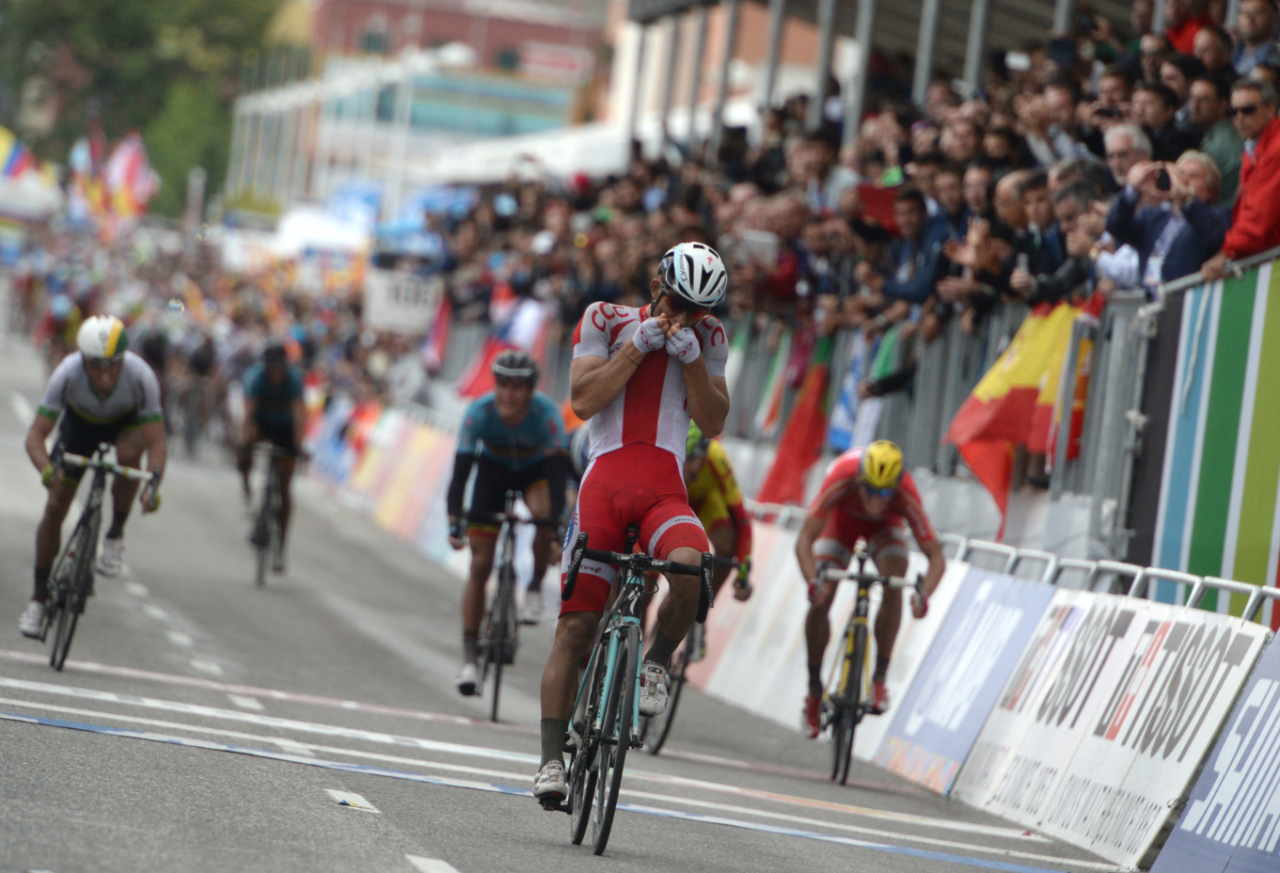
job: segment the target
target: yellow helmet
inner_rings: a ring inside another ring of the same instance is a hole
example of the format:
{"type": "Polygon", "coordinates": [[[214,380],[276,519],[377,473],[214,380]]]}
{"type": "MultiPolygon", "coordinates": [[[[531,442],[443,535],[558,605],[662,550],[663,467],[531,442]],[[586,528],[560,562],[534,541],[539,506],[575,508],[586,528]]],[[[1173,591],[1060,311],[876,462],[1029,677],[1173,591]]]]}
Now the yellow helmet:
{"type": "Polygon", "coordinates": [[[873,489],[886,490],[896,488],[901,477],[904,463],[901,449],[893,442],[886,440],[877,440],[869,445],[863,452],[860,469],[860,482],[873,489]]]}

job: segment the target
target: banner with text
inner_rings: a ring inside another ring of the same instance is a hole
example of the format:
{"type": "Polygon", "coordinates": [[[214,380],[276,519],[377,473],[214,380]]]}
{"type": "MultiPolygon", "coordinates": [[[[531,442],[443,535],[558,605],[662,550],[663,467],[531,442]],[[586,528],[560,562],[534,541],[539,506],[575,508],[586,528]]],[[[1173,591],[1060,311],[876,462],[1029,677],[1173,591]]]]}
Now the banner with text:
{"type": "Polygon", "coordinates": [[[968,572],[945,621],[907,694],[901,703],[874,761],[941,794],[948,792],[1054,593],[1051,586],[973,568],[968,572]]]}
{"type": "Polygon", "coordinates": [[[1151,873],[1273,873],[1280,868],[1280,646],[1273,641],[1261,655],[1234,711],[1192,792],[1179,824],[1173,829],[1151,873]]]}
{"type": "Polygon", "coordinates": [[[1193,777],[1264,644],[1267,631],[1234,618],[1131,598],[1059,589],[1004,688],[954,788],[955,797],[1089,849],[1121,865],[1136,865],[1144,858],[1193,777]]]}
{"type": "Polygon", "coordinates": [[[425,333],[431,326],[438,311],[444,281],[437,276],[424,278],[410,272],[370,267],[364,276],[364,303],[362,319],[366,327],[376,330],[396,331],[413,334],[425,333]]]}

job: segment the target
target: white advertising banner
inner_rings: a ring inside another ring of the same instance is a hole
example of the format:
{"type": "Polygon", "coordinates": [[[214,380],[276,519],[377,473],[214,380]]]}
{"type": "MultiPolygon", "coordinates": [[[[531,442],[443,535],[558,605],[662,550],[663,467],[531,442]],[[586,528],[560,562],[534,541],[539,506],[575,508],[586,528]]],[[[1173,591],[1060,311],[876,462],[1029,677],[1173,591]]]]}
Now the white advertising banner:
{"type": "Polygon", "coordinates": [[[1265,629],[1229,616],[1110,595],[1059,589],[1009,679],[954,787],[955,797],[1089,849],[1121,865],[1138,865],[1178,806],[1268,637],[1265,629]]]}
{"type": "Polygon", "coordinates": [[[423,278],[407,271],[381,269],[370,266],[364,277],[364,297],[363,320],[366,326],[375,330],[388,330],[409,333],[424,333],[429,329],[438,310],[444,283],[439,277],[423,278]]]}

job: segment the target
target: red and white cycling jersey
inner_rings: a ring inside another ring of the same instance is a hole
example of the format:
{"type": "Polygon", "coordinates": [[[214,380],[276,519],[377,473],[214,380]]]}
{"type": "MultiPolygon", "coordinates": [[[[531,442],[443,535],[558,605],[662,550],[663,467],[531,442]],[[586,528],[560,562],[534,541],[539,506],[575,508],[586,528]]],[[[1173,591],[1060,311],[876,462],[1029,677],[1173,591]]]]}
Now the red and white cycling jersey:
{"type": "MultiPolygon", "coordinates": [[[[670,451],[683,463],[690,418],[682,364],[673,356],[659,351],[647,354],[621,393],[590,420],[590,460],[633,443],[643,443],[670,451]]],[[[588,307],[574,334],[574,359],[585,357],[612,358],[626,343],[630,343],[642,320],[649,317],[650,307],[636,308],[596,302],[588,307]]],[[[693,326],[710,377],[724,377],[728,355],[726,334],[719,320],[708,315],[693,326]]]]}
{"type": "MultiPolygon", "coordinates": [[[[855,539],[859,535],[868,538],[883,527],[902,527],[904,520],[909,525],[918,543],[922,545],[935,539],[937,535],[924,509],[918,490],[910,473],[904,470],[897,490],[883,515],[871,515],[865,506],[858,486],[863,449],[855,448],[840,454],[827,470],[818,496],[810,507],[810,513],[826,515],[833,514],[837,517],[829,526],[831,533],[824,532],[823,536],[834,536],[841,539],[855,539]]],[[[851,541],[843,544],[849,547],[853,545],[851,541]]]]}

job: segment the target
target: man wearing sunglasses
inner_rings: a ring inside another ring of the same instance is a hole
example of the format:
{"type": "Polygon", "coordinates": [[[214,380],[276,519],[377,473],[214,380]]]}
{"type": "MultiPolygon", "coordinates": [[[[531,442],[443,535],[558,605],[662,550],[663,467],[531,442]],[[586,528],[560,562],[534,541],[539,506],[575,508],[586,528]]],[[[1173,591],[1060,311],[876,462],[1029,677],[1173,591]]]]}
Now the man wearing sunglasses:
{"type": "MultiPolygon", "coordinates": [[[[678,243],[665,254],[651,283],[652,302],[640,309],[603,303],[591,304],[575,332],[571,382],[572,409],[590,427],[590,455],[565,542],[574,543],[580,530],[587,534],[590,548],[617,552],[623,550],[629,525],[639,527],[639,549],[657,558],[696,566],[709,548],[707,535],[690,506],[682,470],[691,418],[707,434],[720,434],[730,408],[724,372],[728,355],[725,330],[709,310],[723,299],[729,280],[719,254],[703,243],[678,243]]],[[[580,668],[591,647],[617,573],[614,567],[584,560],[572,598],[564,601],[542,683],[542,762],[533,787],[539,801],[562,800],[568,790],[562,754],[580,668]]],[[[642,667],[639,709],[642,716],[660,715],[667,706],[667,669],[670,657],[694,621],[699,598],[699,580],[695,576],[669,575],[669,593],[659,608],[657,626],[642,667]]],[[[564,549],[562,572],[567,571],[571,551],[564,549]]]]}
{"type": "MultiPolygon", "coordinates": [[[[863,540],[879,574],[905,578],[909,568],[905,529],[908,525],[929,562],[924,584],[924,600],[912,602],[913,615],[919,620],[928,612],[928,598],[940,582],[946,567],[945,557],[911,475],[903,469],[903,455],[897,444],[881,439],[864,448],[854,448],[838,457],[827,471],[819,495],[811,506],[797,540],[796,553],[804,579],[809,580],[810,607],[806,620],[809,689],[803,715],[809,738],[817,738],[821,729],[821,705],[824,687],[820,669],[830,636],[829,611],[839,583],[821,578],[822,570],[847,567],[858,539],[863,540]]],[[[885,680],[901,619],[901,589],[886,589],[875,621],[876,663],[872,677],[874,694],[872,714],[881,714],[889,708],[889,696],[885,680]]]]}
{"type": "MultiPolygon", "coordinates": [[[[150,471],[158,477],[167,459],[158,379],[142,358],[128,351],[128,334],[121,319],[111,316],[95,316],[82,323],[77,335],[78,352],[65,358],[53,373],[26,437],[25,448],[49,492],[45,510],[37,529],[33,597],[20,618],[20,631],[28,637],[39,638],[44,635],[49,575],[61,546],[61,529],[77,490],[83,470],[72,466],[63,471],[52,464],[46,443],[60,419],[56,441],[67,452],[91,457],[102,442],[115,445],[117,463],[138,468],[146,452],[150,471]]],[[[118,576],[123,568],[123,532],[139,482],[117,476],[112,486],[113,514],[96,570],[106,576],[118,576]]],[[[141,499],[144,514],[159,508],[159,494],[148,484],[141,499]]]]}
{"type": "Polygon", "coordinates": [[[1277,93],[1270,83],[1244,78],[1232,87],[1229,117],[1244,142],[1245,152],[1242,160],[1239,192],[1233,209],[1231,226],[1226,233],[1221,250],[1202,265],[1201,271],[1204,279],[1210,282],[1225,277],[1228,262],[1265,251],[1280,244],[1280,121],[1277,117],[1277,93]]]}

